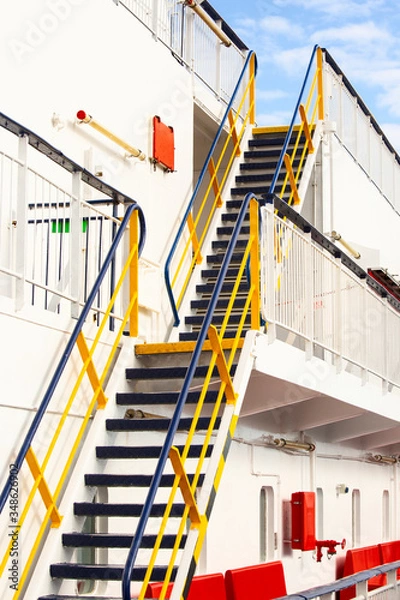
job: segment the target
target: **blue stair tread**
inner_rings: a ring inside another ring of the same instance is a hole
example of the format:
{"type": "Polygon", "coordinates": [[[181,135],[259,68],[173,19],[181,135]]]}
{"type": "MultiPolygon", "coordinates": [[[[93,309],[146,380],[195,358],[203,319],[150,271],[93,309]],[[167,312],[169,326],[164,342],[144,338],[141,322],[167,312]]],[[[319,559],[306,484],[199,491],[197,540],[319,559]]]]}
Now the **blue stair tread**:
{"type": "MultiPolygon", "coordinates": [[[[155,459],[159,458],[161,451],[161,446],[98,446],[96,449],[96,457],[100,459],[155,459]]],[[[188,455],[188,458],[198,458],[201,454],[203,446],[199,445],[191,445],[188,455]]],[[[207,449],[206,456],[210,456],[212,448],[213,447],[209,445],[207,449]]],[[[178,450],[182,454],[184,447],[182,446],[177,446],[178,450]]]]}
{"type": "MultiPolygon", "coordinates": [[[[207,284],[200,284],[196,286],[196,292],[200,294],[211,294],[213,291],[215,286],[211,283],[207,284]]],[[[231,293],[236,282],[226,282],[222,285],[221,292],[224,293],[231,293]]],[[[248,283],[243,282],[238,285],[238,293],[243,292],[249,292],[249,287],[248,283]]]]}
{"type": "MultiPolygon", "coordinates": [[[[77,563],[60,563],[50,565],[50,573],[51,577],[55,578],[100,580],[105,581],[121,581],[125,565],[109,565],[105,564],[93,565],[88,565],[77,563]]],[[[131,579],[135,581],[142,581],[146,575],[147,566],[137,566],[133,569],[131,579]]],[[[163,580],[166,574],[167,566],[155,566],[152,574],[154,581],[163,580]]],[[[173,569],[176,573],[176,568],[173,569]]]]}
{"type": "MultiPolygon", "coordinates": [[[[193,341],[197,340],[198,335],[198,331],[194,332],[181,332],[179,335],[179,340],[182,341],[193,341]]],[[[237,331],[235,330],[229,331],[229,330],[224,333],[224,338],[233,338],[237,335],[237,331]]],[[[243,333],[243,338],[244,336],[244,331],[243,333]]]]}
{"type": "MultiPolygon", "coordinates": [[[[218,254],[215,254],[207,256],[207,263],[211,265],[212,264],[222,264],[223,261],[225,257],[226,256],[222,253],[218,254]]],[[[232,256],[231,262],[236,262],[241,263],[243,258],[243,253],[236,253],[234,252],[232,256]]]]}
{"type": "MultiPolygon", "coordinates": [[[[106,419],[106,429],[109,431],[167,431],[170,424],[170,419],[166,418],[140,418],[136,419],[106,419]]],[[[190,429],[192,422],[192,418],[181,418],[179,422],[178,430],[188,431],[190,429]]],[[[210,419],[206,417],[202,417],[198,419],[196,430],[203,430],[208,428],[210,419]]]]}
{"type": "MultiPolygon", "coordinates": [[[[145,475],[141,474],[137,475],[115,474],[85,474],[85,484],[89,486],[125,487],[146,487],[150,486],[153,475],[145,475]]],[[[160,485],[163,487],[168,487],[173,485],[175,475],[171,474],[167,474],[162,476],[160,485]]],[[[194,475],[188,475],[190,481],[194,475]]]]}
{"type": "MultiPolygon", "coordinates": [[[[104,534],[74,533],[70,533],[62,535],[62,542],[65,547],[76,547],[119,548],[130,548],[133,540],[133,535],[115,534],[110,533],[104,534]]],[[[144,535],[142,541],[141,548],[153,548],[157,539],[157,535],[144,535]]],[[[169,534],[170,535],[164,535],[161,541],[161,548],[172,548],[177,536],[169,534]]],[[[187,536],[183,536],[179,547],[183,547],[187,536]]]]}
{"type": "MultiPolygon", "coordinates": [[[[110,503],[76,502],[74,505],[74,514],[78,516],[86,516],[90,515],[95,516],[106,516],[129,517],[136,517],[140,516],[143,508],[143,504],[110,503]]],[[[151,511],[151,516],[156,517],[163,516],[165,512],[166,506],[165,504],[154,504],[151,511]]],[[[182,515],[184,508],[183,504],[173,505],[171,514],[178,517],[182,515]]]]}
{"type": "MultiPolygon", "coordinates": [[[[149,404],[176,404],[180,392],[130,392],[122,393],[116,393],[116,401],[118,405],[129,406],[133,405],[137,406],[149,404]]],[[[201,391],[195,391],[193,392],[189,392],[186,403],[190,404],[198,402],[201,391]]],[[[209,391],[205,399],[206,402],[215,402],[218,392],[216,391],[209,391]]]]}
{"type": "MultiPolygon", "coordinates": [[[[195,325],[199,326],[203,324],[204,316],[202,315],[199,316],[195,315],[191,315],[186,317],[185,318],[185,324],[190,325],[195,325]]],[[[233,324],[239,324],[242,318],[242,314],[231,314],[229,320],[229,326],[233,324]]],[[[225,314],[215,315],[212,320],[212,324],[217,325],[221,325],[225,318],[225,314]]],[[[245,324],[246,322],[250,323],[251,317],[249,313],[245,319],[245,324]]]]}
{"type": "MultiPolygon", "coordinates": [[[[155,379],[171,379],[182,378],[186,377],[187,369],[186,365],[181,367],[168,367],[148,368],[144,367],[130,368],[126,368],[126,379],[140,379],[144,380],[155,379]]],[[[208,365],[201,365],[196,368],[194,376],[197,377],[204,377],[207,373],[208,369],[208,365]]],[[[215,368],[213,373],[217,374],[217,369],[215,368]]]]}

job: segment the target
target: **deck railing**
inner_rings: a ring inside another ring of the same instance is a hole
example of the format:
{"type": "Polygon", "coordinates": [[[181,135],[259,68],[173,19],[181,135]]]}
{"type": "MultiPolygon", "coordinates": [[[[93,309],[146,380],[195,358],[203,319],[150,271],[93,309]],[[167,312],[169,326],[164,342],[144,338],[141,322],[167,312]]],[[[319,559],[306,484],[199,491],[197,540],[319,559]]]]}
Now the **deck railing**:
{"type": "MultiPolygon", "coordinates": [[[[13,299],[17,309],[27,305],[57,313],[76,316],[85,303],[121,221],[124,205],[133,202],[130,198],[103,182],[68,158],[33,132],[0,113],[0,139],[3,150],[0,154],[0,295],[13,299]]],[[[105,311],[115,283],[114,268],[105,276],[109,282],[99,292],[93,307],[100,313],[105,311]]],[[[123,307],[118,299],[113,309],[113,316],[117,319],[122,319],[123,307]]],[[[114,267],[119,260],[118,256],[114,260],[114,267]]]]}
{"type": "MultiPolygon", "coordinates": [[[[208,25],[183,2],[179,0],[114,0],[117,4],[121,4],[131,12],[162,42],[173,51],[176,55],[194,74],[201,81],[227,103],[231,97],[246,58],[246,48],[226,24],[209,15],[216,25],[231,32],[233,41],[229,47],[224,46],[208,25]]],[[[210,8],[211,15],[215,12],[210,8]]],[[[203,7],[208,3],[204,2],[203,7]]]]}
{"type": "MultiPolygon", "coordinates": [[[[400,581],[397,577],[397,572],[400,567],[400,560],[396,562],[379,566],[338,580],[334,582],[316,587],[278,598],[277,600],[312,600],[316,599],[327,600],[334,600],[340,596],[340,592],[346,590],[351,587],[355,586],[355,598],[366,600],[372,599],[377,600],[390,600],[399,596],[400,581]],[[367,589],[369,580],[384,573],[387,574],[387,585],[371,590],[367,589]]],[[[346,596],[348,598],[348,591],[346,596]]]]}
{"type": "Polygon", "coordinates": [[[380,378],[386,387],[390,385],[400,387],[400,369],[398,358],[400,351],[400,303],[391,296],[345,254],[307,223],[303,218],[282,202],[275,200],[279,215],[275,214],[272,205],[262,208],[262,233],[263,315],[268,323],[268,334],[274,337],[277,326],[298,336],[303,340],[305,349],[311,354],[313,347],[319,347],[331,354],[338,365],[342,359],[358,366],[363,379],[370,373],[380,378]]]}
{"type": "Polygon", "coordinates": [[[326,110],[326,118],[336,123],[336,136],[391,204],[400,212],[400,157],[381,129],[371,113],[338,66],[329,53],[325,49],[324,76],[327,91],[326,110]]]}
{"type": "MultiPolygon", "coordinates": [[[[29,143],[71,175],[74,183],[86,182],[116,203],[125,203],[125,216],[118,224],[109,246],[100,252],[95,259],[100,262],[93,271],[94,284],[90,285],[90,278],[86,275],[87,294],[82,300],[84,304],[45,393],[29,426],[23,442],[10,466],[8,477],[0,495],[0,511],[2,518],[7,517],[14,537],[4,536],[0,566],[0,576],[8,578],[14,544],[22,548],[18,561],[18,584],[14,588],[13,600],[17,600],[23,590],[49,527],[59,527],[62,517],[59,506],[83,440],[87,434],[95,411],[106,406],[105,387],[120,346],[121,338],[125,330],[132,336],[138,336],[138,262],[145,238],[145,224],[142,210],[136,202],[101,182],[33,133],[1,114],[0,121],[11,133],[20,135],[25,154],[29,143]],[[99,309],[99,298],[106,300],[99,309]]],[[[71,221],[71,234],[75,228],[78,241],[85,222],[80,213],[78,198],[73,192],[68,198],[63,191],[61,200],[56,187],[47,180],[45,188],[56,192],[56,197],[42,196],[42,208],[26,194],[33,189],[27,184],[28,167],[25,159],[16,162],[15,170],[19,173],[17,195],[21,195],[20,213],[17,219],[17,227],[26,234],[31,220],[34,231],[33,239],[20,238],[23,248],[40,257],[54,250],[55,256],[46,256],[47,261],[59,268],[59,256],[48,242],[50,225],[49,210],[59,211],[64,216],[55,221],[56,227],[66,228],[71,221]],[[42,248],[43,224],[45,220],[47,234],[42,248]],[[39,219],[37,210],[45,211],[46,216],[39,219]],[[74,204],[78,213],[73,224],[74,204]],[[33,213],[29,213],[29,203],[34,204],[33,213]]],[[[25,287],[28,278],[23,263],[17,265],[17,271],[2,274],[16,279],[25,287]]],[[[38,286],[50,295],[59,297],[60,292],[48,286],[46,281],[35,279],[31,285],[32,295],[38,286]]],[[[10,184],[8,197],[12,199],[14,187],[10,184]]],[[[40,188],[42,191],[44,178],[40,177],[40,188]]],[[[86,231],[91,226],[87,220],[86,231]]],[[[104,239],[99,235],[99,244],[104,239]]]]}

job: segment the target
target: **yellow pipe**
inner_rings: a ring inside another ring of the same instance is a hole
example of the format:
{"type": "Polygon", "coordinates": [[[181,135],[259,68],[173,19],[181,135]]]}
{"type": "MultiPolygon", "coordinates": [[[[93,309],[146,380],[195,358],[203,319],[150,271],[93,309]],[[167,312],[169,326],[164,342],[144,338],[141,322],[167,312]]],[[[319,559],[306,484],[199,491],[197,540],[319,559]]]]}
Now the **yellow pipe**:
{"type": "Polygon", "coordinates": [[[184,4],[193,10],[207,25],[215,34],[226,47],[230,47],[232,43],[231,41],[211,18],[199,5],[195,0],[187,0],[184,4]]]}
{"type": "Polygon", "coordinates": [[[137,158],[142,161],[146,158],[145,154],[140,150],[136,148],[125,142],[106,128],[93,119],[89,114],[82,110],[77,111],[77,117],[80,122],[88,124],[100,133],[104,135],[118,145],[124,149],[128,152],[129,156],[133,156],[137,158]]]}
{"type": "Polygon", "coordinates": [[[335,231],[331,231],[331,238],[335,241],[339,241],[342,246],[348,250],[348,251],[354,258],[359,259],[362,255],[349,244],[344,240],[343,239],[341,235],[335,231]]]}

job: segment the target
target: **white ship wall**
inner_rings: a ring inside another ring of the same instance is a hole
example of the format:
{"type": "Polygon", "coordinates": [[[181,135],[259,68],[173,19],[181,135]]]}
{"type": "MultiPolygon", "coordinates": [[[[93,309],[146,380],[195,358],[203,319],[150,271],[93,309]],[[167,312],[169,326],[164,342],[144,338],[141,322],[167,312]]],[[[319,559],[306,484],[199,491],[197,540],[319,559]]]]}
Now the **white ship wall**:
{"type": "Polygon", "coordinates": [[[369,175],[362,169],[336,136],[331,134],[331,144],[328,151],[326,145],[323,149],[324,157],[323,188],[325,197],[324,212],[324,232],[337,231],[343,238],[361,253],[361,267],[380,267],[387,268],[391,274],[400,274],[400,257],[397,249],[400,227],[400,214],[397,200],[396,209],[393,205],[394,199],[389,200],[382,194],[369,175]],[[379,256],[379,264],[370,263],[379,256]]]}

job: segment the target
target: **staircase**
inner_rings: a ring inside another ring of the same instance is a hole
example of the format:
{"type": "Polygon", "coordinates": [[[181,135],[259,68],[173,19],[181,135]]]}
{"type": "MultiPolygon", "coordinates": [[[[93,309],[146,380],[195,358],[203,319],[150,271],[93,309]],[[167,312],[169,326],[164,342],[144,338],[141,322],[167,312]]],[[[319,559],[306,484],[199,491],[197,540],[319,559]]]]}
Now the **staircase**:
{"type": "MultiPolygon", "coordinates": [[[[216,238],[212,243],[213,253],[207,256],[207,268],[201,271],[202,282],[196,286],[197,298],[191,301],[192,314],[184,318],[188,331],[184,331],[179,334],[180,341],[196,340],[209,304],[209,300],[214,289],[214,285],[230,239],[232,235],[245,195],[251,192],[261,201],[268,195],[288,129],[284,127],[265,132],[255,133],[249,141],[249,149],[244,152],[244,159],[240,165],[240,175],[236,176],[236,186],[231,191],[231,199],[224,204],[226,211],[221,214],[221,224],[216,231],[216,238]]],[[[225,316],[225,311],[231,296],[250,231],[248,214],[238,239],[232,260],[212,322],[217,326],[221,324],[225,316]]],[[[247,273],[243,273],[237,292],[231,316],[225,334],[226,339],[235,337],[237,325],[240,321],[249,287],[247,273]]],[[[281,193],[285,177],[285,171],[281,170],[275,189],[276,195],[281,193]]],[[[292,154],[297,138],[296,130],[292,135],[287,151],[292,154]]],[[[296,149],[296,156],[300,157],[304,150],[304,135],[296,149]]],[[[286,185],[283,199],[288,201],[290,197],[290,188],[286,185]]],[[[250,315],[246,315],[245,330],[250,329],[250,315]]],[[[300,159],[295,157],[293,162],[294,166],[299,165],[300,159]]]]}
{"type": "MultiPolygon", "coordinates": [[[[186,331],[180,332],[180,343],[165,346],[159,355],[160,346],[154,345],[154,355],[147,346],[147,366],[126,369],[126,375],[133,391],[117,394],[116,401],[121,410],[121,417],[106,420],[109,445],[95,447],[97,460],[104,461],[104,473],[85,475],[85,484],[98,490],[106,487],[108,501],[83,502],[74,504],[74,515],[90,519],[92,532],[71,532],[63,534],[62,541],[64,547],[82,552],[82,548],[95,550],[90,560],[52,564],[49,572],[53,579],[83,581],[121,581],[127,552],[131,546],[137,521],[143,511],[144,493],[150,484],[188,367],[189,355],[181,352],[185,342],[192,348],[200,333],[221,267],[246,194],[251,191],[260,199],[268,193],[286,133],[282,130],[253,136],[240,168],[241,174],[236,177],[237,187],[231,190],[232,199],[228,201],[212,245],[213,253],[207,257],[207,268],[200,271],[203,281],[195,287],[198,297],[191,302],[192,314],[185,318],[186,331]],[[101,551],[108,563],[98,563],[94,556],[101,551]],[[104,518],[108,521],[106,532],[100,532],[104,518]]],[[[182,529],[182,519],[187,520],[187,510],[180,494],[171,502],[169,493],[177,486],[173,469],[170,464],[162,476],[160,486],[139,551],[137,564],[132,571],[132,590],[139,589],[144,580],[159,581],[174,580],[187,539],[186,524],[182,529]],[[150,575],[146,573],[152,550],[157,543],[158,521],[169,511],[165,532],[159,540],[160,551],[150,575]]],[[[212,454],[213,443],[204,444],[205,439],[214,440],[218,430],[226,399],[218,390],[207,390],[201,415],[197,414],[202,382],[211,372],[211,381],[220,383],[221,375],[214,365],[209,373],[211,352],[203,352],[201,362],[196,369],[174,440],[180,456],[184,456],[190,429],[194,437],[187,448],[188,469],[187,474],[194,495],[201,489],[207,464],[212,454]],[[199,472],[198,461],[201,457],[205,459],[199,472]]],[[[248,301],[249,281],[247,270],[243,268],[243,254],[246,250],[250,233],[249,213],[246,213],[216,305],[212,321],[217,329],[225,323],[223,338],[226,349],[233,346],[239,330],[241,339],[236,339],[237,346],[241,348],[245,331],[251,328],[251,315],[249,311],[242,317],[248,301]],[[225,319],[228,305],[231,304],[229,319],[225,319]]],[[[68,600],[72,595],[41,596],[38,600],[68,600]]],[[[229,373],[233,377],[237,366],[231,361],[229,373]]],[[[278,190],[283,186],[280,178],[278,190]]]]}

